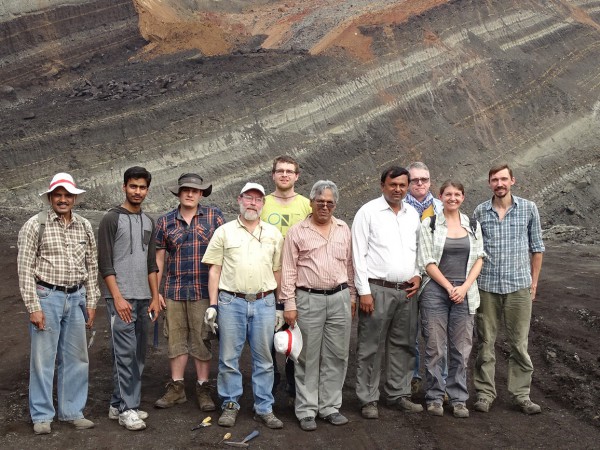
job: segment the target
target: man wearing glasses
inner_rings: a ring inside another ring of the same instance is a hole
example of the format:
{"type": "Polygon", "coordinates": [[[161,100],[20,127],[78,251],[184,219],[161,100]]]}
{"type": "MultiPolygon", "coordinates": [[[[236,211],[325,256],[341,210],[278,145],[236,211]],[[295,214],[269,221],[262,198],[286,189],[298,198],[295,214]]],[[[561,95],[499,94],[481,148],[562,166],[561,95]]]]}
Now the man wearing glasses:
{"type": "Polygon", "coordinates": [[[212,411],[216,408],[211,396],[211,388],[209,384],[210,362],[212,358],[209,327],[203,325],[203,320],[209,304],[208,277],[208,266],[201,263],[201,259],[215,230],[225,222],[222,211],[216,207],[199,205],[201,198],[210,196],[213,185],[195,173],[186,173],[179,177],[177,185],[169,189],[179,200],[179,207],[158,219],[155,234],[157,264],[159,268],[158,279],[161,280],[166,267],[166,277],[164,287],[164,294],[159,297],[163,307],[166,307],[166,328],[168,336],[168,352],[171,374],[166,393],[154,403],[156,408],[168,408],[187,401],[184,382],[184,374],[189,355],[193,357],[197,378],[195,389],[200,411],[212,411]]]}
{"type": "MultiPolygon", "coordinates": [[[[266,196],[261,216],[262,220],[277,227],[285,239],[288,230],[291,226],[305,219],[311,211],[309,200],[305,197],[295,192],[294,187],[299,177],[300,171],[298,162],[290,156],[284,155],[274,158],[272,169],[272,178],[275,185],[275,191],[266,196]]],[[[287,385],[286,389],[292,400],[295,396],[294,363],[291,358],[288,358],[285,365],[287,385]]],[[[280,375],[277,365],[276,354],[273,348],[272,352],[274,363],[274,377],[273,392],[275,392],[280,379],[280,375]]],[[[282,312],[278,314],[275,332],[284,325],[282,312]]],[[[277,303],[278,310],[283,307],[283,303],[277,303]]]]}
{"type": "Polygon", "coordinates": [[[217,385],[223,411],[218,421],[219,426],[233,427],[240,407],[239,400],[243,391],[239,361],[244,344],[248,341],[252,356],[252,383],[254,398],[255,420],[260,421],[269,428],[276,429],[282,428],[283,424],[273,413],[274,398],[272,392],[274,373],[271,351],[273,344],[273,332],[276,324],[275,295],[280,283],[281,257],[283,237],[276,227],[260,220],[265,192],[263,187],[256,183],[247,183],[242,189],[238,198],[240,213],[237,218],[216,230],[204,255],[202,262],[210,266],[209,275],[209,288],[210,306],[205,316],[205,321],[210,327],[219,329],[219,371],[217,385]]]}
{"type": "Polygon", "coordinates": [[[416,339],[418,306],[416,296],[421,280],[417,264],[417,237],[420,224],[419,216],[415,209],[403,201],[409,187],[409,173],[405,168],[393,166],[383,171],[381,178],[382,196],[365,204],[356,214],[352,228],[352,240],[355,283],[359,296],[359,316],[357,346],[357,373],[356,392],[361,405],[361,413],[364,418],[377,420],[381,366],[384,352],[387,352],[385,363],[386,380],[384,388],[388,405],[409,413],[423,412],[423,406],[410,402],[412,373],[415,361],[414,343],[416,339]]]}
{"type": "Polygon", "coordinates": [[[308,218],[291,228],[285,240],[283,256],[281,298],[285,305],[285,318],[288,325],[294,327],[297,320],[302,335],[303,345],[296,367],[296,389],[295,412],[303,431],[316,430],[316,415],[334,425],[345,425],[349,420],[339,412],[342,402],[342,390],[347,368],[352,316],[354,311],[356,296],[352,258],[351,232],[346,223],[332,216],[340,195],[337,186],[331,181],[319,180],[313,187],[310,194],[312,213],[308,218]]]}
{"type": "MultiPolygon", "coordinates": [[[[430,173],[428,167],[422,162],[417,161],[410,164],[407,168],[409,172],[410,178],[409,192],[406,196],[405,201],[416,209],[422,222],[425,218],[440,214],[443,208],[442,201],[434,197],[430,191],[431,185],[430,173]]],[[[422,380],[419,369],[420,367],[420,358],[418,338],[419,333],[418,331],[415,346],[416,358],[411,385],[413,394],[418,393],[422,384],[422,380]]],[[[447,375],[447,365],[445,357],[443,361],[444,368],[443,372],[444,380],[447,375]]]]}

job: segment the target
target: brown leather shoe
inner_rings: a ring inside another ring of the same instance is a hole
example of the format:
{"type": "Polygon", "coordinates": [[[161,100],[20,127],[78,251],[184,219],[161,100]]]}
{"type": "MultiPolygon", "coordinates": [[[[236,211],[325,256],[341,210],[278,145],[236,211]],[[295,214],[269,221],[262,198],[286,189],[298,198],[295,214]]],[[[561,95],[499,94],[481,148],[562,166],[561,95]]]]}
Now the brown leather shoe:
{"type": "Polygon", "coordinates": [[[167,391],[162,397],[155,402],[154,406],[158,408],[169,408],[177,404],[183,403],[187,401],[185,390],[184,382],[180,380],[176,381],[172,380],[166,384],[167,391]]]}
{"type": "Polygon", "coordinates": [[[206,381],[200,386],[196,381],[196,395],[199,407],[201,411],[214,411],[216,408],[215,404],[212,399],[211,395],[212,387],[206,381]]]}

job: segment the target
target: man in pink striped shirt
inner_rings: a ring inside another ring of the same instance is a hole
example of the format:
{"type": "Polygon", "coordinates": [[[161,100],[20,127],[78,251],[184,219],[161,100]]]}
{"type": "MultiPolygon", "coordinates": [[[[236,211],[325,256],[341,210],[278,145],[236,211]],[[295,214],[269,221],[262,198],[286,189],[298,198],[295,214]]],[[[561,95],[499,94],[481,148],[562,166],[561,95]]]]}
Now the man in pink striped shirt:
{"type": "Polygon", "coordinates": [[[284,317],[289,326],[293,326],[297,323],[302,333],[303,345],[295,372],[296,391],[295,412],[303,431],[313,431],[317,426],[315,421],[316,415],[334,425],[344,425],[349,421],[339,411],[342,401],[342,389],[347,367],[352,317],[355,309],[356,291],[354,285],[354,272],[352,263],[351,232],[346,223],[332,216],[339,197],[337,186],[332,181],[319,180],[313,187],[309,196],[312,212],[306,219],[290,228],[284,243],[280,300],[284,302],[285,308],[284,317]]]}

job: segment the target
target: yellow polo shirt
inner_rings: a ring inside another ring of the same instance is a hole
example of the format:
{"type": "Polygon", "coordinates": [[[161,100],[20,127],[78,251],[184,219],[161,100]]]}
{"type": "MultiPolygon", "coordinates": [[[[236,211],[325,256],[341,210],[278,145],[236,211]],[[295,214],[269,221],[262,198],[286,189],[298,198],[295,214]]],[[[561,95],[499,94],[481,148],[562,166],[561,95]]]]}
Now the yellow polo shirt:
{"type": "Polygon", "coordinates": [[[265,197],[265,202],[261,214],[261,219],[266,222],[277,227],[284,237],[285,237],[289,228],[293,225],[305,219],[312,211],[309,200],[305,197],[299,194],[289,203],[284,205],[277,202],[272,193],[265,197]]]}
{"type": "Polygon", "coordinates": [[[248,232],[238,218],[217,228],[212,237],[202,260],[206,264],[222,266],[219,284],[219,290],[248,294],[277,289],[277,284],[273,272],[281,270],[281,257],[283,242],[283,236],[276,227],[267,223],[260,221],[253,233],[248,232]]]}

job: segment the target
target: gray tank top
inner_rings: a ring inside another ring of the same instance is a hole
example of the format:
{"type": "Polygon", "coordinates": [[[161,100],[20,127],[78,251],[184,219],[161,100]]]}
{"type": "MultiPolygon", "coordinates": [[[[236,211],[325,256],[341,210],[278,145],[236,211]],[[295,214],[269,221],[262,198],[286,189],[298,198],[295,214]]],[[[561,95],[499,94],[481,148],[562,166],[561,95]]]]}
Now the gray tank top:
{"type": "Polygon", "coordinates": [[[467,264],[470,252],[470,243],[468,235],[461,238],[446,238],[443,253],[439,265],[439,269],[446,278],[450,281],[464,281],[466,277],[467,264]]]}

